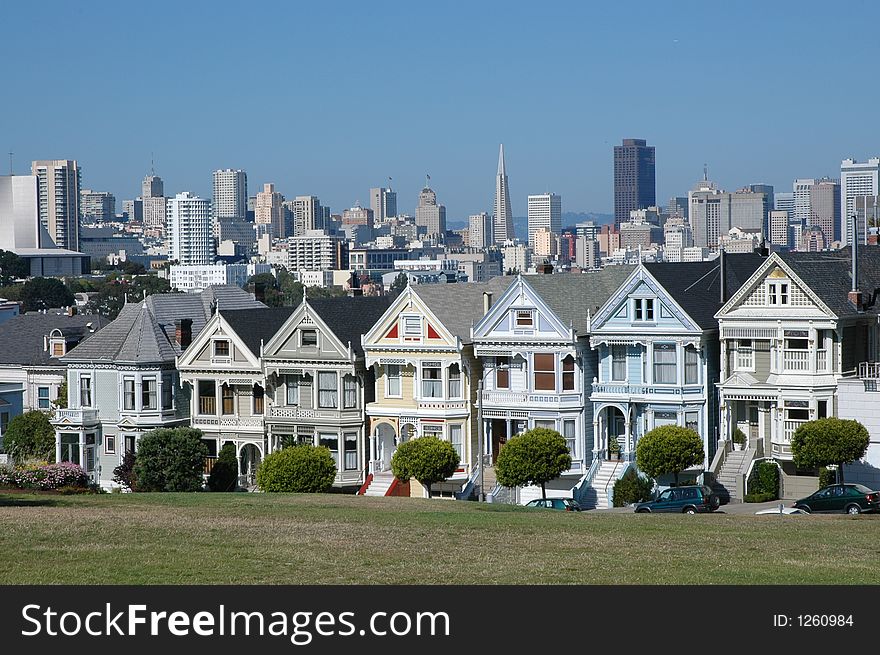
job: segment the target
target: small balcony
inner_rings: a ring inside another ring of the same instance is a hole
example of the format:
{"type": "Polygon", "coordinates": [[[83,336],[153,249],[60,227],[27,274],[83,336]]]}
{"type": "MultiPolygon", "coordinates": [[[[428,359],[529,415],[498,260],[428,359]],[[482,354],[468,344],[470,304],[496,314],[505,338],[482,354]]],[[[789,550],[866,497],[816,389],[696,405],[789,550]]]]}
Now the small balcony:
{"type": "Polygon", "coordinates": [[[859,378],[866,380],[874,380],[872,381],[880,380],[880,362],[863,362],[859,364],[858,373],[859,378]]]}
{"type": "Polygon", "coordinates": [[[504,407],[528,405],[550,409],[561,407],[582,405],[582,394],[574,392],[566,392],[558,393],[547,391],[538,391],[534,392],[524,391],[483,391],[483,398],[484,407],[504,407]]]}
{"type": "Polygon", "coordinates": [[[216,415],[216,398],[213,396],[202,396],[198,398],[198,407],[200,415],[216,415]]]}
{"type": "Polygon", "coordinates": [[[98,422],[98,410],[93,408],[78,408],[76,409],[57,409],[51,422],[58,425],[96,425],[98,422]]]}
{"type": "Polygon", "coordinates": [[[191,422],[194,427],[217,428],[249,429],[262,429],[264,422],[263,416],[257,416],[241,417],[233,415],[215,416],[208,416],[198,415],[191,418],[191,422]]]}
{"type": "Polygon", "coordinates": [[[786,372],[810,372],[810,352],[806,350],[793,350],[787,349],[783,351],[783,370],[786,372]]]}

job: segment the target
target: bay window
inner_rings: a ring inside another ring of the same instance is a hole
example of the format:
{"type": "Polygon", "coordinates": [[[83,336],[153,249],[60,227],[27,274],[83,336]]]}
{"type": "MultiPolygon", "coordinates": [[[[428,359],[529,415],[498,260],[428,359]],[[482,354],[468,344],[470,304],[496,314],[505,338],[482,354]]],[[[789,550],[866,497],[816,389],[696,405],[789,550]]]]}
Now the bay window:
{"type": "Polygon", "coordinates": [[[626,381],[626,365],[627,355],[626,346],[622,344],[615,344],[611,346],[611,381],[626,381]]]}
{"type": "Polygon", "coordinates": [[[318,373],[318,395],[319,393],[318,404],[319,408],[325,408],[338,409],[339,405],[338,400],[338,376],[336,372],[330,371],[323,371],[318,373]]]}
{"type": "Polygon", "coordinates": [[[442,384],[441,369],[439,363],[430,362],[422,365],[422,398],[438,398],[442,397],[442,384]]]}
{"type": "Polygon", "coordinates": [[[357,405],[357,379],[351,375],[345,375],[343,378],[343,408],[346,409],[355,408],[357,405]]]}
{"type": "Polygon", "coordinates": [[[461,398],[461,371],[458,363],[453,363],[448,370],[448,397],[451,399],[461,398]]]}
{"type": "Polygon", "coordinates": [[[555,391],[556,387],[555,368],[555,354],[537,353],[534,356],[534,390],[555,391]]]}
{"type": "Polygon", "coordinates": [[[460,464],[464,462],[463,439],[463,428],[461,424],[449,424],[449,439],[451,444],[454,448],[459,457],[460,464]]]}
{"type": "Polygon", "coordinates": [[[80,405],[82,407],[92,407],[92,381],[91,376],[83,375],[79,377],[80,405]]]}
{"type": "Polygon", "coordinates": [[[143,409],[153,410],[157,409],[157,383],[156,378],[142,378],[141,397],[142,395],[141,404],[143,409]]]}
{"type": "Polygon", "coordinates": [[[233,388],[227,384],[223,384],[221,387],[221,410],[223,415],[230,415],[234,414],[234,403],[235,397],[233,388]]]}
{"type": "Polygon", "coordinates": [[[562,391],[571,391],[575,390],[575,361],[573,355],[567,355],[562,361],[562,391]]]}
{"type": "Polygon", "coordinates": [[[689,345],[684,348],[685,384],[699,384],[699,353],[693,345],[689,345]]]}
{"type": "Polygon", "coordinates": [[[655,384],[673,384],[677,382],[676,375],[676,348],[675,344],[654,344],[653,351],[654,364],[653,368],[655,384]]]}
{"type": "Polygon", "coordinates": [[[495,373],[495,383],[496,389],[510,389],[510,358],[506,357],[495,357],[495,364],[496,368],[495,373]]]}

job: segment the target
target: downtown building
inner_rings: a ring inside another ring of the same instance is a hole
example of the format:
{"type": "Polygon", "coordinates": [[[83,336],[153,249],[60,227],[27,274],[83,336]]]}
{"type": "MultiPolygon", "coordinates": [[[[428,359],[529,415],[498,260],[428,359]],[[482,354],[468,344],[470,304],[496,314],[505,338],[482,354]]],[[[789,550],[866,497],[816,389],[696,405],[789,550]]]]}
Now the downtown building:
{"type": "Polygon", "coordinates": [[[446,228],[446,209],[444,205],[437,203],[436,194],[431,188],[426,186],[421,191],[419,195],[419,203],[416,209],[415,218],[415,226],[424,228],[426,236],[441,239],[445,236],[446,228]]]}
{"type": "Polygon", "coordinates": [[[493,220],[493,236],[495,244],[503,244],[507,241],[513,240],[515,236],[510,199],[503,144],[500,147],[495,193],[493,220]]]}
{"type": "Polygon", "coordinates": [[[32,162],[31,172],[38,180],[39,214],[41,223],[56,247],[77,251],[79,246],[81,170],[75,160],[40,160],[32,162]]]}
{"type": "Polygon", "coordinates": [[[182,192],[167,200],[167,221],[168,259],[182,265],[202,265],[214,263],[215,251],[210,208],[210,202],[189,192],[182,192]]]}
{"type": "Polygon", "coordinates": [[[275,190],[274,184],[268,183],[263,185],[263,191],[257,193],[255,201],[255,213],[254,224],[259,225],[267,225],[273,238],[284,238],[291,235],[287,233],[287,222],[285,221],[284,196],[275,190]]]}
{"type": "Polygon", "coordinates": [[[645,208],[656,205],[655,173],[655,147],[647,145],[644,139],[623,139],[622,145],[614,147],[614,201],[615,229],[629,219],[631,211],[645,208]]]}
{"type": "Polygon", "coordinates": [[[99,192],[85,189],[80,192],[80,202],[81,214],[83,222],[94,223],[98,223],[111,222],[115,220],[115,211],[116,203],[114,195],[108,192],[99,192]]]}
{"type": "MultiPolygon", "coordinates": [[[[841,230],[841,241],[846,245],[852,243],[852,228],[853,218],[857,210],[857,198],[867,196],[880,196],[880,158],[873,157],[866,162],[858,162],[852,159],[843,160],[841,164],[840,191],[840,210],[842,223],[841,230]]],[[[861,203],[864,208],[865,201],[861,203]]]]}
{"type": "Polygon", "coordinates": [[[535,249],[535,235],[540,230],[546,230],[557,237],[561,234],[562,222],[561,195],[550,193],[535,195],[529,195],[527,211],[528,221],[528,241],[531,248],[535,249]]]}
{"type": "Polygon", "coordinates": [[[767,217],[770,208],[766,192],[744,189],[734,192],[727,192],[718,189],[714,182],[704,178],[689,193],[689,220],[693,233],[694,246],[714,250],[718,249],[719,239],[734,228],[750,232],[758,231],[764,234],[767,217]]]}
{"type": "Polygon", "coordinates": [[[213,216],[215,220],[223,218],[232,218],[243,220],[247,220],[247,176],[244,170],[224,169],[213,171],[213,193],[212,204],[213,216]]]}
{"type": "Polygon", "coordinates": [[[397,194],[391,188],[378,187],[370,189],[370,207],[373,213],[373,219],[376,224],[380,224],[392,217],[397,216],[397,194]]]}

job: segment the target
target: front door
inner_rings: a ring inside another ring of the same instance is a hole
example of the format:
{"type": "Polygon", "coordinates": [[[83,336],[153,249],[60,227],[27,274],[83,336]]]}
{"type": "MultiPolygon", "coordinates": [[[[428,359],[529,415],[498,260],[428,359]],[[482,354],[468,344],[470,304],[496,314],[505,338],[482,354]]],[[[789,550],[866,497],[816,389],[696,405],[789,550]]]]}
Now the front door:
{"type": "Polygon", "coordinates": [[[497,459],[499,453],[502,447],[506,442],[508,437],[507,432],[507,421],[503,419],[493,419],[490,424],[491,436],[491,442],[492,464],[494,465],[497,459]]]}

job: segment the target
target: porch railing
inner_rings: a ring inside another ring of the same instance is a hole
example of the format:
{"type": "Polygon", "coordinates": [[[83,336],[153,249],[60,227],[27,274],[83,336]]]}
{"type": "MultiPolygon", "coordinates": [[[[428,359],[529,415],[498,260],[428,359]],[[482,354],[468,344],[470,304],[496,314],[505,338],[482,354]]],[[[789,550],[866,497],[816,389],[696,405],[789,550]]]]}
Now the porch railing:
{"type": "Polygon", "coordinates": [[[199,414],[216,415],[216,398],[212,396],[203,396],[199,398],[199,414]]]}
{"type": "Polygon", "coordinates": [[[787,349],[783,351],[783,367],[785,371],[807,371],[811,368],[809,358],[810,352],[803,350],[789,350],[787,349]]]}
{"type": "Polygon", "coordinates": [[[785,443],[790,443],[793,435],[799,426],[805,423],[805,421],[801,421],[785,420],[783,424],[783,439],[785,443]]]}
{"type": "Polygon", "coordinates": [[[215,456],[207,456],[204,460],[204,466],[203,473],[206,475],[210,475],[215,464],[218,458],[215,456]]]}
{"type": "Polygon", "coordinates": [[[859,378],[864,379],[876,380],[880,379],[880,362],[863,362],[859,364],[859,378]]]}

